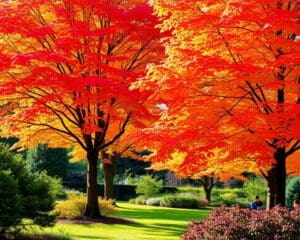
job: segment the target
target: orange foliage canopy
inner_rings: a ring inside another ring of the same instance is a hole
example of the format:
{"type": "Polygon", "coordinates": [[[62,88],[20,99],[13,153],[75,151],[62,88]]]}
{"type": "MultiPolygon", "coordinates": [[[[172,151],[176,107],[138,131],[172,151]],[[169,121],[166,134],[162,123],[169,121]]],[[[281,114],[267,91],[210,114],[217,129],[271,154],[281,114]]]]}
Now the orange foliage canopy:
{"type": "Polygon", "coordinates": [[[18,1],[0,2],[0,59],[1,71],[0,75],[1,103],[1,136],[14,136],[20,139],[18,146],[25,147],[31,147],[38,142],[47,142],[52,146],[64,146],[75,145],[78,157],[88,151],[97,151],[108,146],[117,140],[124,132],[127,125],[132,124],[139,127],[145,126],[156,118],[148,111],[151,106],[144,103],[151,91],[141,93],[137,90],[129,90],[130,85],[146,72],[146,64],[158,61],[163,52],[159,39],[161,35],[155,26],[158,22],[156,17],[152,15],[152,8],[143,1],[103,0],[96,1],[82,0],[69,0],[49,1],[32,0],[28,1],[18,1]]]}
{"type": "MultiPolygon", "coordinates": [[[[300,40],[300,8],[299,1],[248,0],[244,1],[228,0],[224,1],[196,0],[187,1],[163,0],[154,0],[153,4],[157,14],[164,22],[159,26],[163,30],[172,30],[172,37],[168,38],[167,51],[168,57],[161,64],[151,67],[148,72],[148,82],[142,81],[136,86],[146,89],[157,85],[158,89],[151,98],[159,104],[164,104],[165,113],[155,127],[142,132],[132,137],[140,140],[140,146],[147,145],[157,150],[151,161],[156,164],[166,164],[171,155],[176,151],[186,153],[185,159],[176,168],[180,175],[192,175],[208,168],[210,164],[209,157],[217,147],[230,154],[225,158],[220,158],[216,165],[218,167],[231,162],[234,168],[236,158],[244,160],[250,157],[254,160],[258,168],[265,169],[274,164],[278,148],[284,152],[284,158],[291,155],[300,149],[300,40]]],[[[289,166],[300,166],[299,158],[295,164],[289,164],[289,166]]]]}

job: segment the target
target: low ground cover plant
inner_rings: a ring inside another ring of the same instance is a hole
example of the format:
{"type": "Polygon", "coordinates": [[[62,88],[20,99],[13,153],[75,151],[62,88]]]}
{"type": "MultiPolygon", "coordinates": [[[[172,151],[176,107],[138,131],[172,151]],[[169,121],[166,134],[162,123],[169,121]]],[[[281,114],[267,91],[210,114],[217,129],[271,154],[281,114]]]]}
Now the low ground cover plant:
{"type": "Polygon", "coordinates": [[[182,240],[235,240],[239,239],[248,240],[296,240],[300,235],[300,210],[291,212],[286,208],[277,206],[268,211],[263,210],[261,211],[255,211],[247,209],[242,209],[237,205],[230,208],[224,206],[219,208],[214,209],[210,216],[201,221],[192,221],[188,226],[186,233],[182,236],[182,240]]]}
{"type": "MultiPolygon", "coordinates": [[[[249,203],[254,199],[255,195],[250,197],[251,196],[248,197],[247,189],[241,188],[213,188],[212,193],[211,202],[208,203],[209,206],[214,207],[218,207],[223,205],[230,206],[237,204],[241,207],[244,208],[249,208],[249,203]]],[[[182,194],[186,193],[187,194],[192,194],[196,195],[200,197],[200,199],[204,199],[206,197],[202,188],[196,187],[186,186],[188,187],[180,187],[178,191],[182,194]]]]}
{"type": "Polygon", "coordinates": [[[141,195],[135,198],[130,199],[129,202],[130,203],[142,205],[145,205],[147,200],[148,200],[148,197],[144,196],[145,195],[141,195]]]}
{"type": "MultiPolygon", "coordinates": [[[[69,193],[67,199],[63,201],[58,202],[55,207],[54,212],[54,213],[58,215],[57,218],[60,219],[70,219],[70,220],[82,218],[84,213],[86,202],[86,198],[85,194],[79,193],[69,193]]],[[[113,199],[104,199],[99,197],[98,202],[99,202],[99,206],[102,216],[106,216],[109,215],[114,214],[117,212],[113,202],[113,199]]]]}
{"type": "Polygon", "coordinates": [[[199,208],[200,204],[200,200],[199,199],[191,198],[175,195],[170,195],[162,198],[160,202],[160,206],[166,207],[185,208],[190,208],[195,209],[199,208]]]}
{"type": "Polygon", "coordinates": [[[194,193],[193,193],[183,192],[185,193],[166,194],[162,195],[159,197],[149,197],[142,195],[130,200],[130,203],[138,204],[142,205],[157,206],[167,207],[178,208],[188,208],[195,209],[202,208],[208,206],[208,202],[202,199],[198,194],[194,193]]]}
{"type": "Polygon", "coordinates": [[[145,204],[149,206],[160,206],[161,198],[157,197],[153,198],[150,198],[146,200],[145,204]]]}

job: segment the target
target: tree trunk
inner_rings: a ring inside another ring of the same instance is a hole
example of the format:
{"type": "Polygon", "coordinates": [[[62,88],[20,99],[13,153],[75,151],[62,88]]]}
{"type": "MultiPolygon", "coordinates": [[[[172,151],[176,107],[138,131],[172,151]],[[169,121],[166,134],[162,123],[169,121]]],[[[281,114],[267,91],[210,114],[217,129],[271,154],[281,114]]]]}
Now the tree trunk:
{"type": "Polygon", "coordinates": [[[276,169],[275,186],[276,184],[275,204],[280,204],[281,206],[285,206],[285,200],[286,180],[286,155],[285,148],[283,147],[281,148],[277,148],[275,154],[274,152],[274,157],[276,161],[276,169]]]}
{"type": "Polygon", "coordinates": [[[115,172],[115,160],[112,156],[111,159],[111,163],[103,163],[104,177],[104,182],[105,180],[104,187],[104,197],[107,199],[113,199],[114,197],[113,180],[114,180],[115,172]]]}
{"type": "Polygon", "coordinates": [[[102,150],[101,153],[101,158],[103,166],[104,176],[104,197],[107,199],[114,199],[114,195],[113,182],[115,174],[115,169],[117,154],[115,153],[112,155],[109,154],[104,151],[106,150],[102,150]]]}
{"type": "Polygon", "coordinates": [[[98,201],[97,186],[97,171],[98,157],[98,153],[88,153],[87,156],[88,161],[87,180],[87,202],[84,214],[84,216],[89,218],[96,219],[101,217],[98,201]]]}
{"type": "Polygon", "coordinates": [[[275,206],[276,184],[275,178],[276,172],[276,165],[273,165],[271,169],[268,172],[267,179],[266,177],[268,187],[267,192],[267,204],[266,209],[269,210],[275,206]]]}
{"type": "Polygon", "coordinates": [[[205,192],[205,197],[208,202],[212,201],[211,200],[211,193],[213,188],[217,182],[217,179],[215,183],[214,180],[216,180],[212,177],[206,176],[202,176],[199,180],[201,183],[205,192]]]}
{"type": "Polygon", "coordinates": [[[203,186],[205,193],[205,197],[208,202],[212,201],[211,200],[211,194],[212,188],[206,188],[203,186]]]}

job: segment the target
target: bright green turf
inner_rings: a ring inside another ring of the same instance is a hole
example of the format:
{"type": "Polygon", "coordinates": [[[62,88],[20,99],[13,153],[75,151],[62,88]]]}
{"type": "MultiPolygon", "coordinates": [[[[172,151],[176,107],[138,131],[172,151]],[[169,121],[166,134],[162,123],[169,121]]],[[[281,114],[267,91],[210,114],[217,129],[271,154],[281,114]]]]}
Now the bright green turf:
{"type": "Polygon", "coordinates": [[[194,219],[198,220],[208,215],[209,211],[207,210],[199,210],[183,209],[167,208],[135,205],[127,203],[118,203],[118,209],[119,213],[114,217],[118,217],[130,219],[134,221],[134,223],[129,225],[119,224],[110,225],[104,224],[91,224],[87,225],[73,224],[58,224],[53,228],[47,228],[42,230],[43,234],[50,235],[54,235],[68,237],[71,239],[118,240],[178,240],[180,236],[185,230],[187,222],[188,222],[194,219]]]}

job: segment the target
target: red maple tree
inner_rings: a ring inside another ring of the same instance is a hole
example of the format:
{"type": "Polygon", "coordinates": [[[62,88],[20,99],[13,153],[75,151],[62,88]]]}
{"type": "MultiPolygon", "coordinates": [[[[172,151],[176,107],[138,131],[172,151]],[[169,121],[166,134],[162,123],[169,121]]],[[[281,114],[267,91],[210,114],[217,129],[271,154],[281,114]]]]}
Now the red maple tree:
{"type": "Polygon", "coordinates": [[[160,36],[159,29],[154,27],[158,22],[156,17],[152,13],[152,9],[145,1],[99,0],[95,1],[85,0],[37,0],[23,1],[0,2],[0,59],[1,71],[0,75],[1,103],[1,136],[14,136],[20,139],[18,147],[31,147],[40,142],[47,143],[51,146],[75,146],[78,155],[84,151],[88,162],[87,202],[85,216],[92,218],[100,217],[97,196],[97,169],[99,152],[111,145],[125,132],[128,125],[133,124],[140,127],[144,125],[154,117],[148,110],[145,101],[149,93],[136,90],[129,90],[130,85],[143,75],[147,64],[156,62],[164,52],[159,40],[160,36]]]}
{"type": "Polygon", "coordinates": [[[173,36],[168,39],[167,53],[168,57],[163,63],[149,69],[149,82],[139,84],[143,88],[157,84],[160,90],[155,92],[152,99],[166,106],[166,113],[156,127],[140,134],[141,138],[153,141],[152,147],[157,149],[157,154],[152,158],[152,162],[164,162],[176,150],[187,154],[178,171],[188,174],[205,169],[208,163],[207,154],[217,148],[222,148],[230,153],[226,161],[249,156],[255,159],[258,167],[269,167],[268,178],[273,204],[285,205],[286,158],[300,149],[300,107],[299,88],[300,42],[296,40],[300,29],[299,1],[285,1],[257,0],[237,1],[233,0],[221,1],[176,1],[158,0],[153,2],[156,12],[164,21],[160,26],[162,30],[172,30],[173,36]]]}

